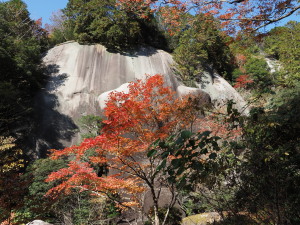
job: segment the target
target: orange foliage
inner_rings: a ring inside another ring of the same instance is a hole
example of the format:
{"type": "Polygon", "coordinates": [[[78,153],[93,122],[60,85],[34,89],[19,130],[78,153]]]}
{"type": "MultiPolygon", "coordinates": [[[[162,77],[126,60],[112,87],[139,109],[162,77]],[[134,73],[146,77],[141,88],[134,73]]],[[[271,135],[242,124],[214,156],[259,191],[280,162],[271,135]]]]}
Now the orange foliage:
{"type": "Polygon", "coordinates": [[[86,139],[78,146],[69,147],[62,150],[52,150],[51,158],[55,159],[62,156],[71,155],[75,156],[74,161],[70,162],[69,166],[51,174],[47,180],[49,182],[59,180],[60,184],[46,193],[54,197],[59,193],[70,193],[72,188],[80,188],[84,190],[91,190],[99,194],[104,194],[113,192],[122,195],[123,193],[130,194],[131,200],[119,203],[122,208],[138,204],[138,194],[144,191],[145,185],[154,175],[155,169],[149,170],[149,167],[153,166],[147,157],[147,154],[152,143],[157,140],[166,138],[172,133],[185,127],[196,120],[197,114],[194,106],[195,102],[190,96],[183,99],[176,99],[175,94],[169,87],[165,87],[162,75],[156,75],[148,78],[144,81],[140,80],[129,83],[129,93],[117,92],[112,92],[108,101],[104,113],[107,119],[103,121],[104,125],[101,135],[94,138],[86,139]],[[105,164],[109,167],[111,175],[98,177],[90,165],[95,164],[101,165],[105,164]],[[85,152],[90,149],[94,149],[97,155],[90,157],[90,164],[85,162],[80,161],[85,152]]]}
{"type": "Polygon", "coordinates": [[[11,222],[15,217],[15,213],[11,213],[9,218],[1,222],[0,221],[0,225],[11,225],[12,223],[11,222]]]}
{"type": "Polygon", "coordinates": [[[240,75],[236,80],[236,85],[235,83],[234,88],[246,88],[248,84],[250,84],[254,82],[253,80],[249,78],[249,75],[240,75]]]}
{"type": "Polygon", "coordinates": [[[182,15],[185,10],[185,7],[172,6],[170,7],[161,7],[160,10],[161,15],[163,20],[163,22],[167,28],[167,30],[171,36],[175,35],[180,29],[181,22],[180,18],[181,20],[182,15]]]}
{"type": "Polygon", "coordinates": [[[222,24],[228,32],[226,33],[233,33],[242,30],[250,31],[254,29],[262,27],[280,20],[294,13],[300,9],[299,1],[295,0],[234,0],[230,1],[218,0],[209,0],[205,1],[201,0],[188,0],[190,1],[182,0],[119,0],[118,4],[122,7],[138,14],[142,17],[147,17],[150,7],[151,9],[151,13],[158,11],[165,7],[178,8],[176,9],[172,9],[172,12],[164,14],[163,20],[170,22],[172,27],[174,28],[169,30],[174,33],[175,27],[179,28],[178,20],[174,19],[179,11],[182,12],[186,12],[193,9],[193,13],[206,13],[219,18],[223,23],[222,24]]]}
{"type": "Polygon", "coordinates": [[[237,65],[242,72],[245,72],[245,69],[243,67],[245,64],[247,60],[246,56],[242,54],[236,54],[235,59],[235,61],[237,65]]]}
{"type": "Polygon", "coordinates": [[[41,27],[42,25],[42,18],[40,18],[36,20],[35,23],[37,26],[41,27]]]}
{"type": "Polygon", "coordinates": [[[151,10],[151,6],[154,2],[155,1],[147,0],[120,0],[118,1],[117,2],[117,6],[121,7],[123,9],[128,12],[132,12],[136,15],[140,16],[140,18],[146,19],[150,16],[148,15],[154,11],[151,10]]]}

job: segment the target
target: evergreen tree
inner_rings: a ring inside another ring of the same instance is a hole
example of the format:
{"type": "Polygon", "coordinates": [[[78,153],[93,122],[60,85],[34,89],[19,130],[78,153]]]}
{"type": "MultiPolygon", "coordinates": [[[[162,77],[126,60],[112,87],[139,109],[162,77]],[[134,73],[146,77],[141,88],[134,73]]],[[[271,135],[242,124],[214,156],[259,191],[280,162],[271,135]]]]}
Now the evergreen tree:
{"type": "Polygon", "coordinates": [[[81,43],[101,43],[110,49],[117,50],[127,49],[135,46],[139,44],[148,44],[157,47],[163,47],[165,43],[163,38],[158,29],[153,15],[149,14],[148,18],[141,18],[132,11],[126,11],[119,6],[115,0],[91,0],[87,1],[79,0],[70,0],[63,12],[67,19],[65,22],[65,26],[69,27],[73,27],[75,39],[81,43]]]}
{"type": "Polygon", "coordinates": [[[201,81],[201,73],[204,71],[205,67],[211,66],[214,70],[231,81],[231,73],[233,69],[232,64],[232,55],[229,48],[226,44],[226,36],[221,31],[219,22],[212,17],[199,14],[194,19],[192,24],[184,30],[179,41],[179,45],[174,52],[174,58],[182,80],[185,84],[190,85],[195,81],[201,81]]]}
{"type": "Polygon", "coordinates": [[[34,21],[30,19],[26,4],[20,0],[13,0],[5,2],[0,2],[0,59],[1,63],[0,72],[0,133],[6,135],[19,126],[24,126],[28,121],[29,115],[32,111],[32,97],[39,88],[43,80],[42,70],[40,65],[41,61],[41,54],[47,47],[47,40],[45,31],[40,26],[40,21],[34,21]]]}

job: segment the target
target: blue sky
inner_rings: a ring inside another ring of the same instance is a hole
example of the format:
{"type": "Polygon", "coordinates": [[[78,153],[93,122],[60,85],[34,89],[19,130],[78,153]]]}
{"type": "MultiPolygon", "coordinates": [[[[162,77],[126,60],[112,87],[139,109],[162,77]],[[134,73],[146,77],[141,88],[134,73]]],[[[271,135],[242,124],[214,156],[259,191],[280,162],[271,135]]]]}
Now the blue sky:
{"type": "Polygon", "coordinates": [[[292,20],[299,22],[300,22],[300,10],[297,10],[299,11],[295,13],[289,17],[286,18],[276,23],[270,24],[269,27],[268,25],[266,29],[268,30],[273,28],[277,26],[282,26],[286,24],[288,22],[292,20]]]}
{"type": "MultiPolygon", "coordinates": [[[[68,0],[23,0],[23,2],[25,2],[27,4],[28,10],[30,13],[30,17],[35,20],[41,18],[41,16],[43,20],[43,24],[50,23],[50,20],[49,20],[53,12],[55,12],[66,7],[68,0]]],[[[8,0],[0,0],[0,2],[4,2],[8,0]]]]}
{"type": "Polygon", "coordinates": [[[61,9],[65,8],[66,4],[67,4],[68,0],[23,0],[27,5],[28,6],[28,10],[32,19],[38,19],[42,17],[43,19],[43,24],[50,23],[49,18],[51,17],[52,13],[61,9]]]}

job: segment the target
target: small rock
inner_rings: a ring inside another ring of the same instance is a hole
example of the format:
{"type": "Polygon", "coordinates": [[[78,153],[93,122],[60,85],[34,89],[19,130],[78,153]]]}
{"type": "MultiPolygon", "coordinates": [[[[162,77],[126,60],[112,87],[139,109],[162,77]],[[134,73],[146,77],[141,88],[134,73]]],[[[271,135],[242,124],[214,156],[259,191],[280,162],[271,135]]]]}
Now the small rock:
{"type": "Polygon", "coordinates": [[[191,216],[187,217],[182,220],[182,225],[203,225],[212,224],[213,222],[217,222],[221,220],[221,215],[216,212],[210,212],[208,213],[204,213],[191,216]]]}
{"type": "Polygon", "coordinates": [[[31,222],[26,224],[27,225],[52,225],[49,223],[45,222],[41,220],[35,220],[31,222]]]}

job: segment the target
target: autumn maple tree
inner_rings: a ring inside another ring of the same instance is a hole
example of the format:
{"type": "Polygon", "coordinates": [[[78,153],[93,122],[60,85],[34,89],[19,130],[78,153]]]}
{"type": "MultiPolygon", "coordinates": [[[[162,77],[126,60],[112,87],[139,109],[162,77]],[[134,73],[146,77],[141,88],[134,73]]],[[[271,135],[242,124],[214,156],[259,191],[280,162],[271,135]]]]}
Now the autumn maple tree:
{"type": "MultiPolygon", "coordinates": [[[[164,140],[171,134],[188,127],[195,121],[198,115],[199,107],[197,96],[193,97],[190,96],[182,99],[176,98],[176,94],[169,87],[165,87],[163,78],[160,74],[155,76],[149,77],[144,81],[140,80],[129,83],[129,93],[119,92],[112,92],[107,103],[104,113],[107,119],[103,121],[104,125],[100,135],[94,138],[86,139],[78,146],[69,147],[62,150],[53,150],[51,157],[53,159],[66,156],[72,156],[73,160],[69,163],[68,168],[64,168],[52,173],[47,180],[48,182],[55,181],[60,181],[59,185],[49,190],[48,195],[55,197],[59,193],[70,194],[73,188],[78,188],[82,190],[88,190],[97,195],[104,195],[109,198],[112,198],[119,207],[123,209],[135,207],[141,205],[142,195],[146,189],[150,191],[154,205],[155,223],[159,225],[158,212],[158,200],[160,196],[162,187],[168,188],[174,191],[174,187],[167,184],[163,178],[162,172],[156,167],[161,166],[161,159],[151,157],[151,149],[153,153],[153,143],[159,140],[164,140]],[[107,166],[109,169],[109,174],[105,176],[98,176],[93,167],[94,165],[107,166]],[[88,162],[81,160],[85,157],[86,151],[94,149],[94,154],[89,158],[88,162]],[[114,198],[117,194],[118,198],[114,198]]],[[[174,198],[171,199],[170,208],[174,203],[174,198]]]]}
{"type": "Polygon", "coordinates": [[[246,88],[248,84],[254,83],[252,82],[254,81],[249,78],[249,75],[241,75],[237,78],[236,79],[236,85],[235,83],[234,88],[246,88]]]}
{"type": "Polygon", "coordinates": [[[150,8],[154,11],[159,10],[163,11],[165,21],[173,26],[177,26],[180,19],[180,14],[188,12],[197,13],[202,13],[215,16],[222,21],[222,25],[229,31],[236,31],[236,28],[250,30],[256,30],[270,24],[281,20],[297,12],[300,8],[300,4],[298,0],[203,0],[190,0],[186,1],[180,0],[121,0],[117,2],[122,5],[127,10],[137,10],[143,18],[146,16],[145,12],[141,9],[150,8]]]}

